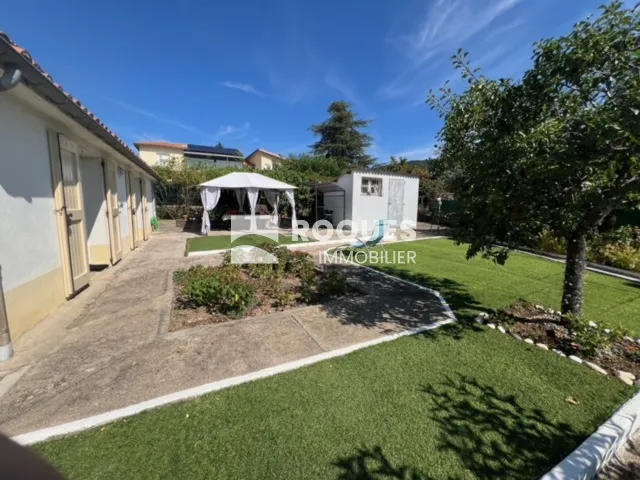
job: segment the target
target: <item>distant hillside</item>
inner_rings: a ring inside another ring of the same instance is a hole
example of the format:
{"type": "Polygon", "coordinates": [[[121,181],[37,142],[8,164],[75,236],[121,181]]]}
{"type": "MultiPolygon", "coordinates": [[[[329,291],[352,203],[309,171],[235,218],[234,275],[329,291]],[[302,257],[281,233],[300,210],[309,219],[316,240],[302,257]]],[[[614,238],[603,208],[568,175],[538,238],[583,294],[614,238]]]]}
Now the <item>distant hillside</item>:
{"type": "Polygon", "coordinates": [[[425,159],[423,160],[410,160],[409,159],[408,164],[416,166],[422,166],[428,168],[437,160],[435,159],[425,159]]]}

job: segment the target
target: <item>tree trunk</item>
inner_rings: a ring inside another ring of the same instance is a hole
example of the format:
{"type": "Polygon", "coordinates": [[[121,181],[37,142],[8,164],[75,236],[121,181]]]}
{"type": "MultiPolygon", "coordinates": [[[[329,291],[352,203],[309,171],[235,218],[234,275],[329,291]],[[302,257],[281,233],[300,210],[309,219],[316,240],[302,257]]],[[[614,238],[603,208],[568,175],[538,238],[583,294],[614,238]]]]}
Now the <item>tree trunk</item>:
{"type": "Polygon", "coordinates": [[[586,271],[586,254],[587,250],[586,235],[580,232],[575,232],[568,238],[567,247],[567,253],[563,288],[562,305],[562,314],[573,314],[577,316],[582,316],[584,279],[586,271]]]}

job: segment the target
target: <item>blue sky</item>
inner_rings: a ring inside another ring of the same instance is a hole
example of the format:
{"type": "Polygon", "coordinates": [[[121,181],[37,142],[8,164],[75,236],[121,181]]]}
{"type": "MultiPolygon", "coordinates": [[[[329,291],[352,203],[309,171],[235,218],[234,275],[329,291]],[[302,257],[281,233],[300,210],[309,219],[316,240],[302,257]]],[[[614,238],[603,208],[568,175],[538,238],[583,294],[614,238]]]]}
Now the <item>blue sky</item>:
{"type": "Polygon", "coordinates": [[[533,41],[567,32],[575,22],[596,11],[603,0],[449,0],[410,1],[386,0],[325,0],[321,2],[260,0],[158,2],[145,0],[114,0],[107,2],[32,0],[27,8],[4,9],[0,28],[26,49],[60,83],[127,141],[156,140],[201,144],[221,142],[226,146],[239,148],[246,154],[258,147],[285,154],[305,151],[314,140],[307,127],[325,119],[329,102],[348,99],[361,117],[374,120],[370,130],[375,140],[370,152],[385,163],[391,154],[417,159],[431,155],[441,120],[424,102],[429,90],[456,78],[449,59],[460,46],[469,51],[471,60],[489,76],[516,76],[529,67],[533,41]]]}

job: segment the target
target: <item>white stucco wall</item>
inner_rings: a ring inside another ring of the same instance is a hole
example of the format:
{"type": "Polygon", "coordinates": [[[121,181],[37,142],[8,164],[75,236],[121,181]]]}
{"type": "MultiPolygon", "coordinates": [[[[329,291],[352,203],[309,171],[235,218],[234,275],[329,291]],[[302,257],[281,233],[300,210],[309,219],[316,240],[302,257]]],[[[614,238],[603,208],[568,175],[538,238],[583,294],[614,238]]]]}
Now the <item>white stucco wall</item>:
{"type": "MultiPolygon", "coordinates": [[[[88,245],[108,245],[110,244],[104,186],[102,167],[100,158],[90,158],[82,157],[80,161],[84,207],[88,245]]],[[[91,257],[91,248],[89,251],[90,263],[93,263],[91,257]]]]}
{"type": "Polygon", "coordinates": [[[117,168],[117,182],[118,200],[120,211],[120,221],[121,235],[123,238],[130,236],[130,210],[129,212],[125,170],[122,168],[117,168]]]}
{"type": "Polygon", "coordinates": [[[0,94],[0,264],[2,268],[3,284],[5,292],[61,267],[61,263],[52,187],[47,135],[47,126],[43,119],[13,98],[10,93],[0,94]]]}
{"type": "Polygon", "coordinates": [[[324,194],[324,209],[332,211],[332,222],[334,227],[345,218],[344,214],[345,212],[346,198],[344,197],[342,192],[328,192],[324,194]]]}

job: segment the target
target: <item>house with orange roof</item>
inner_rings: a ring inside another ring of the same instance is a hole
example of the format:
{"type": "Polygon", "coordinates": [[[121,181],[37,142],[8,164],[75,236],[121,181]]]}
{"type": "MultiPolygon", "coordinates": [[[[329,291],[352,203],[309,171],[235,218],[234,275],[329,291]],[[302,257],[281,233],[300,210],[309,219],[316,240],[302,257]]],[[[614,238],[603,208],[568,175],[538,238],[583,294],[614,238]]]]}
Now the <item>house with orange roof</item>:
{"type": "Polygon", "coordinates": [[[185,161],[188,165],[202,164],[214,167],[232,167],[243,168],[244,156],[240,150],[233,148],[227,148],[219,146],[210,146],[181,143],[173,143],[161,141],[134,142],[135,147],[139,150],[140,156],[144,162],[151,166],[168,163],[171,160],[185,161]]]}
{"type": "Polygon", "coordinates": [[[152,186],[161,179],[126,143],[83,104],[54,80],[33,58],[30,53],[13,42],[7,34],[0,32],[0,240],[0,361],[10,355],[11,337],[15,339],[66,300],[80,293],[91,282],[92,270],[115,264],[151,235],[151,219],[156,213],[152,186]]]}
{"type": "Polygon", "coordinates": [[[133,143],[139,151],[139,155],[144,162],[151,166],[166,164],[173,160],[181,162],[185,161],[188,165],[202,164],[214,167],[251,167],[258,170],[271,169],[285,158],[280,155],[263,149],[257,149],[245,158],[240,150],[233,148],[227,148],[220,146],[210,146],[160,141],[146,141],[133,143]]]}

